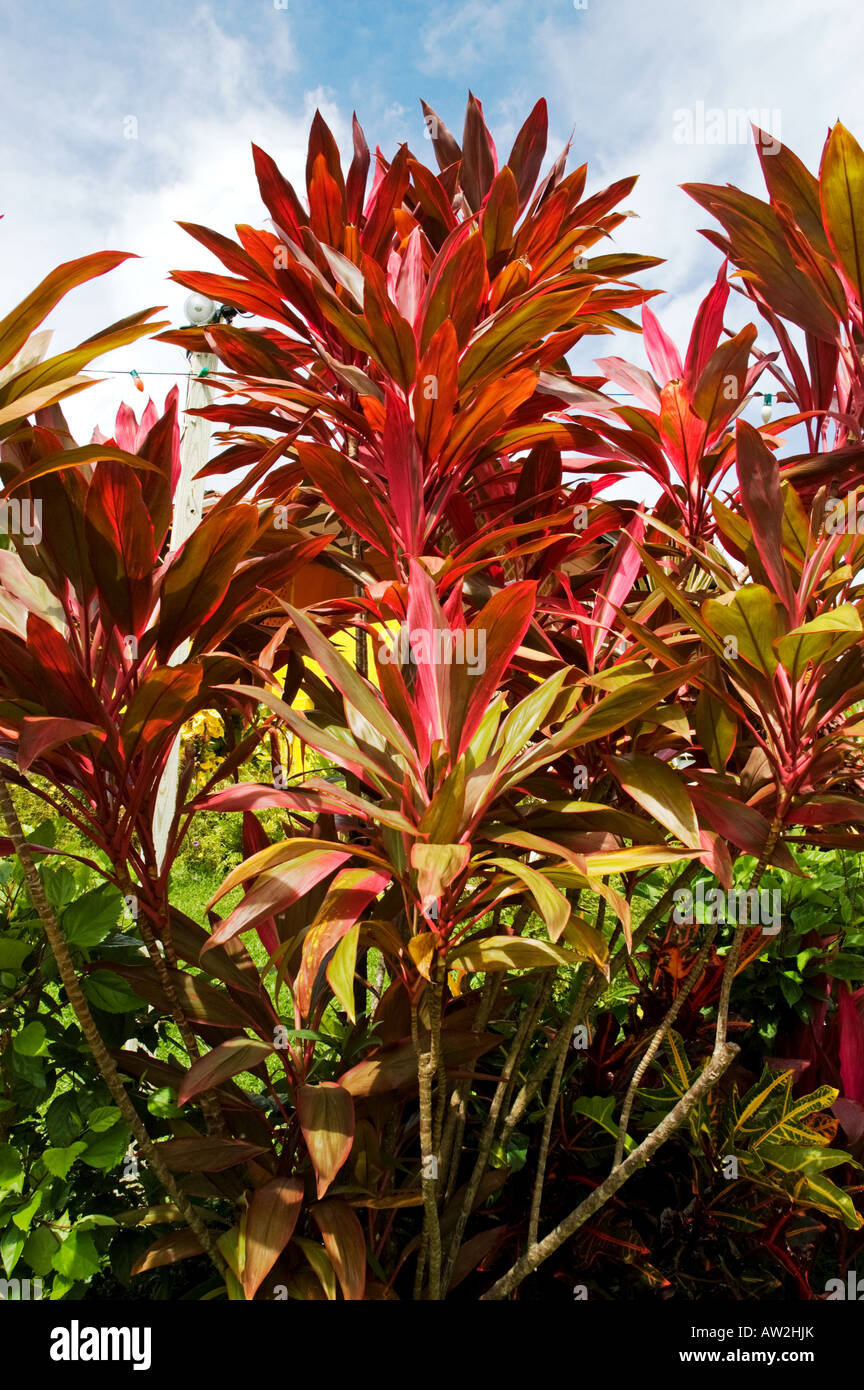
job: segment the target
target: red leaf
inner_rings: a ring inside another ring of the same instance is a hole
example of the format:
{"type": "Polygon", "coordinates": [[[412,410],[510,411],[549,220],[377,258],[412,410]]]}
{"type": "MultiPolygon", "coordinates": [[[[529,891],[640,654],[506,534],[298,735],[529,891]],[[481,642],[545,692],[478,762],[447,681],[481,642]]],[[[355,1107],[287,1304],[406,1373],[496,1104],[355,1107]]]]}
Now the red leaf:
{"type": "Polygon", "coordinates": [[[96,732],[103,742],[106,736],[104,730],[100,730],[97,725],[87,722],[69,719],[58,719],[54,717],[27,716],[22,721],[17,753],[17,760],[19,771],[26,772],[37,758],[46,751],[88,733],[96,732]]]}
{"type": "Polygon", "coordinates": [[[136,1259],[130,1270],[132,1276],[157,1268],[172,1264],[181,1259],[200,1254],[203,1250],[198,1237],[193,1231],[187,1229],[170,1233],[159,1238],[140,1256],[136,1259]]]}
{"type": "Polygon", "coordinates": [[[478,210],[490,189],[497,170],[497,157],[492,137],[483,119],[481,103],[473,95],[469,95],[463,132],[462,153],[462,164],[460,172],[460,182],[472,212],[478,210]]]}
{"type": "Polygon", "coordinates": [[[370,494],[369,488],[357,471],[345,457],[328,446],[303,442],[297,446],[300,462],[330,504],[349,525],[374,546],[385,554],[392,553],[393,543],[386,519],[370,494]]]}
{"type": "Polygon", "coordinates": [[[729,293],[728,283],[726,278],[727,262],[723,262],[720,268],[715,284],[699,306],[690,338],[685,365],[686,387],[691,393],[695,384],[717,347],[722,332],[724,315],[729,293]]]}
{"type": "Polygon", "coordinates": [[[332,1198],[312,1205],[311,1212],[320,1230],[325,1248],[329,1256],[346,1301],[359,1301],[363,1299],[366,1279],[366,1246],[363,1231],[357,1216],[345,1202],[332,1198]]]}
{"type": "Polygon", "coordinates": [[[127,760],[131,761],[142,745],[153,751],[152,746],[159,736],[175,730],[184,720],[198,692],[202,677],[202,668],[196,664],[155,667],[138,687],[126,711],[121,727],[120,734],[127,760]]]}
{"type": "Polygon", "coordinates": [[[260,1145],[238,1140],[203,1137],[174,1139],[157,1143],[157,1150],[169,1170],[181,1172],[219,1172],[239,1165],[268,1151],[260,1145]]]}
{"type": "Polygon", "coordinates": [[[283,177],[272,158],[253,143],[252,149],[255,169],[262,200],[280,230],[288,234],[291,239],[298,243],[302,242],[301,228],[308,224],[308,217],[291,184],[283,177]]]}
{"type": "Polygon", "coordinates": [[[445,320],[451,320],[461,350],[466,346],[472,334],[479,309],[488,287],[485,248],[481,234],[467,222],[462,224],[452,233],[436,258],[429,276],[421,308],[422,326],[420,337],[420,351],[426,351],[436,331],[445,320]]]}
{"type": "Polygon", "coordinates": [[[457,372],[459,345],[452,321],[448,317],[440,324],[419,364],[413,396],[414,423],[421,450],[428,465],[433,463],[442,451],[452,427],[454,410],[458,399],[458,381],[457,372]]]}
{"type": "Polygon", "coordinates": [[[387,489],[399,528],[403,548],[407,554],[416,555],[423,553],[423,541],[425,533],[425,512],[423,502],[423,479],[417,446],[414,425],[403,399],[388,387],[385,391],[386,410],[384,430],[381,445],[387,489]]]}
{"type": "Polygon", "coordinates": [[[591,639],[593,660],[617,617],[617,610],[629,594],[641,567],[641,557],[634,541],[641,542],[644,535],[644,522],[641,516],[636,515],[616,543],[597,593],[594,606],[594,617],[595,625],[591,639]]]}
{"type": "Polygon", "coordinates": [[[345,214],[346,222],[354,226],[359,224],[364,202],[366,184],[370,162],[370,154],[364,134],[355,113],[352,117],[352,135],[354,152],[346,183],[345,202],[345,214]]]}
{"type": "Polygon", "coordinates": [[[401,206],[409,181],[409,173],[407,165],[408,145],[401,145],[390,167],[375,189],[366,211],[366,222],[360,237],[360,242],[363,252],[374,260],[381,261],[394,230],[393,209],[401,206]]]}
{"type": "Polygon", "coordinates": [[[318,109],[316,109],[310,128],[306,167],[307,190],[314,179],[319,158],[323,161],[324,166],[339,191],[340,197],[344,189],[344,183],[338,146],[332,132],[318,109]]]}
{"type": "Polygon", "coordinates": [[[157,648],[157,658],[165,662],[178,645],[214,612],[226,591],[238,563],[246,554],[257,529],[258,509],[248,504],[239,504],[232,509],[206,517],[172,559],[162,579],[157,648]]]}
{"type": "Polygon", "coordinates": [[[140,635],[146,624],[151,608],[152,576],[156,554],[152,521],[144,503],[141,484],[132,471],[113,461],[99,463],[87,492],[85,522],[90,562],[100,595],[111,616],[124,635],[140,635]]]}
{"type": "Polygon", "coordinates": [[[519,200],[520,213],[528,203],[541,167],[547,144],[548,128],[547,103],[542,97],[536,104],[517,135],[507,163],[516,178],[519,200]]]}
{"type": "Polygon", "coordinates": [[[485,665],[480,661],[478,670],[472,671],[467,662],[454,667],[452,707],[450,713],[451,752],[456,756],[461,756],[479,725],[533,617],[537,585],[531,581],[522,581],[508,586],[490,599],[471,624],[466,634],[466,654],[469,650],[469,634],[476,634],[474,650],[477,655],[482,649],[480,634],[485,645],[485,665]]]}
{"type": "Polygon", "coordinates": [[[318,155],[315,161],[308,192],[310,207],[310,220],[313,233],[322,242],[340,251],[343,243],[342,194],[339,186],[330,175],[323,155],[318,155]]]}
{"type": "MultiPolygon", "coordinates": [[[[764,848],[770,829],[769,821],[752,807],[703,784],[688,785],[688,792],[700,819],[708,822],[709,826],[741,850],[758,858],[764,848]]],[[[786,846],[781,841],[776,847],[768,862],[794,873],[801,873],[794,859],[786,846]]]]}
{"type": "Polygon", "coordinates": [[[336,1083],[323,1082],[317,1085],[298,1085],[295,1090],[295,1099],[299,1121],[316,1176],[318,1198],[322,1199],[351,1151],[355,1126],[354,1103],[349,1093],[336,1083]]]}
{"type": "Polygon", "coordinates": [[[27,643],[28,653],[41,669],[42,700],[46,710],[61,717],[103,725],[102,710],[93,690],[69,644],[52,625],[46,622],[31,611],[27,621],[27,643]]]}
{"type": "Polygon", "coordinates": [[[224,1081],[242,1072],[251,1071],[273,1052],[273,1046],[263,1040],[240,1037],[227,1040],[196,1060],[187,1072],[178,1090],[177,1103],[182,1106],[202,1092],[217,1087],[224,1081]]]}
{"type": "Polygon", "coordinates": [[[247,1209],[245,1232],[245,1261],[242,1280],[246,1299],[252,1299],[291,1238],[301,1211],[303,1198],[303,1182],[299,1178],[279,1177],[254,1190],[247,1209]]]}
{"type": "Polygon", "coordinates": [[[752,528],[754,543],[775,591],[791,615],[796,611],[795,589],[783,556],[783,523],[784,507],[779,478],[779,464],[754,427],[739,419],[736,430],[737,469],[743,507],[752,528]]]}

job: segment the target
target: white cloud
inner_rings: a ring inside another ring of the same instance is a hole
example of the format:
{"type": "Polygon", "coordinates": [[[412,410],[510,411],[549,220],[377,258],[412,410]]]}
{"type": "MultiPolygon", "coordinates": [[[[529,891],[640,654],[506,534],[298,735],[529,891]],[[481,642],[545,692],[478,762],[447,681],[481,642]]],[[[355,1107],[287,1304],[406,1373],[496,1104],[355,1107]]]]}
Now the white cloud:
{"type": "MultiPolygon", "coordinates": [[[[795,0],[701,5],[691,0],[589,0],[585,11],[564,0],[528,6],[521,0],[403,2],[399,17],[414,40],[376,86],[351,69],[353,28],[320,28],[320,38],[333,45],[332,64],[300,43],[292,10],[262,3],[239,14],[221,0],[182,11],[124,8],[101,25],[95,12],[43,24],[37,64],[22,25],[10,24],[4,36],[4,82],[0,91],[0,200],[0,305],[5,312],[58,262],[107,246],[136,251],[143,258],[74,293],[52,318],[57,345],[70,344],[140,306],[164,303],[179,322],[185,292],[164,279],[170,267],[211,267],[209,255],[174,225],[181,217],[230,233],[235,220],[261,225],[264,216],[254,179],[249,141],[261,143],[302,188],[309,120],[319,105],[346,153],[350,147],[349,89],[380,116],[366,134],[389,149],[406,124],[414,146],[421,146],[418,95],[428,95],[458,136],[466,88],[480,96],[503,158],[520,123],[541,92],[550,99],[552,158],[574,129],[572,163],[589,161],[589,190],[633,172],[641,179],[627,202],[641,214],[617,233],[618,245],[668,258],[642,280],[670,292],[654,304],[673,336],[685,341],[696,305],[715,275],[719,256],[697,233],[711,221],[677,186],[684,181],[733,182],[757,192],[761,185],[753,146],[675,143],[674,112],[702,101],[706,106],[779,109],[784,140],[814,168],[827,127],[838,115],[864,138],[864,98],[854,57],[864,35],[864,12],[854,0],[795,0]],[[137,118],[137,139],[124,139],[124,119],[137,118]]],[[[69,415],[84,434],[97,419],[106,428],[121,395],[137,405],[144,399],[121,377],[72,401],[69,415]]],[[[117,354],[118,366],[183,370],[175,350],[148,344],[117,354]]],[[[640,360],[640,341],[632,336],[620,343],[593,340],[590,356],[616,351],[640,360]]],[[[363,12],[357,30],[386,25],[386,15],[363,12]]],[[[157,378],[151,383],[159,400],[167,383],[157,378]]]]}
{"type": "MultiPolygon", "coordinates": [[[[133,251],[141,258],[72,292],[48,320],[55,331],[54,350],[71,345],[143,306],[167,304],[166,318],[180,324],[186,291],[166,279],[171,268],[224,270],[210,254],[176,225],[177,220],[196,222],[231,235],[235,221],[263,225],[266,214],[257,191],[250,145],[254,140],[271,153],[286,176],[303,188],[308,125],[317,104],[342,138],[345,124],[331,93],[296,91],[293,110],[285,112],[268,95],[274,62],[287,70],[296,62],[287,14],[273,9],[271,43],[263,53],[246,40],[227,35],[207,5],[190,13],[186,41],[178,45],[174,31],[150,32],[136,92],[122,69],[82,55],[70,71],[49,54],[45,105],[36,114],[36,129],[26,129],[14,112],[24,110],[28,71],[11,62],[0,98],[4,129],[17,131],[17,139],[5,141],[0,158],[0,183],[6,199],[0,224],[0,300],[4,313],[60,261],[105,248],[133,251]],[[137,139],[124,137],[124,119],[137,117],[137,139]],[[89,81],[93,83],[91,103],[80,98],[89,81]]],[[[121,398],[140,409],[149,393],[160,405],[172,379],[144,376],[145,396],[124,375],[99,384],[68,402],[67,413],[79,436],[88,437],[95,422],[108,431],[121,398]]],[[[93,364],[184,373],[181,351],[147,341],[93,364]]]]}

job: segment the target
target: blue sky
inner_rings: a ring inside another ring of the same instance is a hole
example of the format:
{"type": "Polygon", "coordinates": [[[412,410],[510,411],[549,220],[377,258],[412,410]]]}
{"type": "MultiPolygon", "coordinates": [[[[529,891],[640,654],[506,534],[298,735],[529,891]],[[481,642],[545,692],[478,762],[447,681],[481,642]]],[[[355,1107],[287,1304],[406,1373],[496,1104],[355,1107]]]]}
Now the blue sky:
{"type": "MultiPolygon", "coordinates": [[[[839,117],[864,141],[864,90],[860,77],[864,10],[859,0],[591,0],[580,10],[569,0],[434,1],[256,0],[181,5],[154,0],[139,5],[43,2],[33,8],[0,0],[5,62],[0,98],[0,211],[0,307],[4,313],[57,262],[107,246],[139,252],[141,260],[74,294],[52,320],[62,346],[143,305],[167,304],[173,320],[182,321],[183,291],[164,280],[171,266],[209,266],[208,255],[173,225],[180,217],[230,231],[236,221],[262,222],[249,153],[250,141],[260,142],[301,185],[306,133],[314,108],[320,106],[345,149],[352,109],[356,109],[369,139],[389,153],[401,138],[431,159],[418,101],[425,96],[458,135],[468,87],[481,98],[503,161],[522,118],[541,94],[549,101],[553,156],[573,131],[573,164],[587,160],[593,190],[627,173],[641,174],[630,204],[639,214],[618,233],[620,246],[668,257],[649,282],[668,291],[658,310],[673,334],[682,335],[717,268],[717,255],[697,233],[707,219],[677,186],[687,179],[759,187],[757,155],[750,144],[681,144],[675,138],[676,111],[704,108],[765,110],[773,130],[814,168],[829,124],[839,117]]],[[[129,379],[117,378],[76,398],[69,410],[79,434],[108,424],[120,398],[141,402],[129,379]]],[[[116,366],[183,371],[173,349],[148,344],[117,357],[116,366]]],[[[597,356],[618,350],[639,359],[639,344],[630,337],[625,344],[597,343],[597,356]]]]}

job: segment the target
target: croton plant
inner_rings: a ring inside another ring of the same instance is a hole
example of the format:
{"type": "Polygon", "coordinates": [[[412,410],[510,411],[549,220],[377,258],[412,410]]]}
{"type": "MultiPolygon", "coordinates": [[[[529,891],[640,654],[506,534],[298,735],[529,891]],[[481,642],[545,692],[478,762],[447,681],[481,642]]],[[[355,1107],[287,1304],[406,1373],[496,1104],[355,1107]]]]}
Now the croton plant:
{"type": "Polygon", "coordinates": [[[47,361],[38,325],[65,291],[123,259],[112,252],[62,266],[0,324],[1,499],[42,514],[39,538],[14,531],[0,557],[0,811],[59,972],[56,997],[74,1011],[139,1157],[164,1194],[125,1222],[166,1226],[137,1260],[138,1273],[199,1256],[213,1267],[204,1295],[237,1299],[378,1299],[509,1298],[564,1261],[568,1241],[614,1228],[615,1194],[655,1157],[688,1143],[708,1210],[758,1208],[763,1244],[809,1297],[805,1256],[783,1234],[795,1212],[854,1237],[864,1224],[853,1173],[864,1139],[864,998],[828,954],[811,1057],[834,1048],[836,1084],[808,1088],[806,1064],[784,1059],[759,1078],[732,1035],[747,1038],[741,982],[778,944],[759,921],[672,923],[673,906],[691,885],[757,890],[764,874],[801,879],[804,848],[858,850],[864,813],[860,748],[864,658],[856,488],[864,478],[863,151],[838,122],[814,176],[784,147],[763,162],[768,201],[730,187],[687,190],[724,228],[706,234],[724,257],[682,355],[648,305],[656,259],[617,249],[634,178],[586,193],[586,165],[568,172],[569,147],[548,163],[546,104],[538,101],[503,160],[472,95],[460,141],[424,106],[436,169],[405,146],[372,156],[356,118],[349,168],[320,114],[311,125],[303,195],[259,148],[253,154],[268,225],[225,234],[185,223],[227,273],[175,272],[178,283],[255,318],[161,333],[162,342],[217,356],[214,403],[199,412],[220,426],[205,516],[182,545],[171,540],[172,503],[180,475],[178,400],[119,413],[112,437],[77,446],[58,407],[95,355],[167,326],[142,313],[47,361]],[[43,886],[45,865],[65,853],[123,894],[136,955],[73,951],[43,886]],[[244,853],[197,921],[176,906],[172,875],[202,815],[240,818],[244,853]],[[202,780],[187,742],[164,851],[153,834],[158,791],[178,736],[208,711],[225,735],[202,780]],[[85,985],[95,971],[120,978],[139,1001],[123,1038],[103,1039],[85,985]],[[651,371],[598,351],[595,376],[576,373],[567,356],[585,337],[641,332],[651,371]],[[26,840],[15,807],[25,789],[79,834],[80,853],[26,840]],[[562,1167],[566,1123],[612,1136],[604,1163],[562,1167]],[[744,295],[777,347],[761,351],[755,321],[734,333],[724,325],[730,291],[744,295]],[[315,770],[261,778],[284,737],[309,753],[315,770]],[[793,413],[754,427],[743,415],[767,380],[793,413]],[[171,1048],[146,1047],[138,1035],[156,1019],[171,1048]],[[146,1098],[167,1089],[173,1104],[154,1113],[146,1098]]]}

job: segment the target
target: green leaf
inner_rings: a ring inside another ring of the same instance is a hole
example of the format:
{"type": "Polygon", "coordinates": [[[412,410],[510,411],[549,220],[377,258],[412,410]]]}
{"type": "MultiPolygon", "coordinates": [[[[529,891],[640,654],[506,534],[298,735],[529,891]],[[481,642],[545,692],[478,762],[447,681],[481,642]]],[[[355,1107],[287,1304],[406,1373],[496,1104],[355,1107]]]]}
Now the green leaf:
{"type": "Polygon", "coordinates": [[[43,1024],[37,1021],[32,1021],[12,1037],[12,1045],[14,1050],[21,1055],[32,1057],[40,1055],[46,1051],[46,1032],[43,1024]]]}
{"type": "Polygon", "coordinates": [[[542,727],[560,692],[568,672],[565,667],[544,681],[509,712],[501,725],[495,743],[495,751],[500,753],[499,766],[504,766],[524,749],[529,740],[533,738],[542,727]]]}
{"type": "Polygon", "coordinates": [[[81,1131],[82,1125],[74,1092],[69,1090],[54,1098],[49,1106],[45,1116],[45,1123],[49,1141],[59,1149],[69,1145],[81,1131]]]}
{"type": "Polygon", "coordinates": [[[50,868],[46,866],[39,869],[39,874],[42,881],[46,896],[53,907],[62,908],[71,901],[75,894],[75,881],[72,873],[64,866],[50,868]]]}
{"type": "Polygon", "coordinates": [[[120,1110],[114,1105],[98,1106],[87,1115],[87,1129],[95,1133],[102,1133],[112,1128],[122,1116],[120,1110]]]}
{"type": "Polygon", "coordinates": [[[11,1145],[3,1142],[0,1146],[0,1195],[5,1196],[10,1193],[22,1193],[24,1180],[24,1168],[18,1151],[11,1145]]]}
{"type": "Polygon", "coordinates": [[[74,1281],[87,1281],[99,1272],[101,1261],[92,1237],[87,1233],[73,1230],[58,1249],[51,1262],[54,1270],[74,1281]]]}
{"type": "Polygon", "coordinates": [[[33,945],[29,942],[16,939],[8,936],[0,937],[0,971],[16,971],[20,969],[24,960],[34,949],[33,945]]]}
{"type": "Polygon", "coordinates": [[[77,1141],[63,1148],[48,1148],[43,1151],[42,1160],[48,1172],[53,1176],[65,1179],[69,1171],[77,1158],[87,1147],[86,1142],[77,1141]]]}
{"type": "Polygon", "coordinates": [[[829,1179],[820,1173],[806,1178],[795,1185],[793,1190],[794,1200],[811,1204],[835,1217],[839,1217],[850,1230],[859,1230],[864,1223],[864,1219],[855,1207],[852,1197],[838,1187],[829,1179]]]}
{"type": "Polygon", "coordinates": [[[141,999],[124,980],[107,971],[97,971],[85,977],[83,984],[83,990],[89,1003],[105,1012],[118,1014],[141,1011],[145,1006],[141,999]]]}
{"type": "MultiPolygon", "coordinates": [[[[605,1130],[617,1141],[619,1133],[619,1126],[613,1117],[615,1106],[615,1096],[602,1096],[586,1097],[578,1097],[572,1108],[574,1114],[584,1114],[593,1120],[605,1130]]],[[[628,1134],[625,1140],[625,1148],[628,1153],[635,1147],[635,1140],[628,1134]]]]}
{"type": "Polygon", "coordinates": [[[326,1251],[314,1242],[302,1237],[294,1237],[294,1243],[300,1247],[319,1280],[328,1301],[335,1301],[337,1296],[337,1283],[332,1264],[326,1251]]]}
{"type": "Polygon", "coordinates": [[[16,1227],[10,1224],[0,1237],[0,1259],[7,1276],[11,1276],[14,1269],[22,1252],[27,1236],[16,1227]]]}
{"type": "MultiPolygon", "coordinates": [[[[773,646],[781,631],[777,602],[769,590],[762,585],[749,585],[717,599],[707,599],[702,608],[703,618],[725,644],[730,637],[734,639],[738,656],[770,678],[776,669],[778,662],[773,646]]],[[[730,655],[725,659],[735,661],[735,657],[730,655]]]]}
{"type": "Polygon", "coordinates": [[[181,1108],[177,1105],[176,1090],[169,1086],[165,1086],[156,1090],[149,1098],[147,1102],[147,1108],[149,1112],[158,1118],[175,1118],[181,1115],[181,1108]]]}
{"type": "Polygon", "coordinates": [[[352,1022],[356,1022],[354,995],[354,978],[360,929],[360,921],[354,923],[340,940],[326,968],[326,978],[335,996],[345,1010],[352,1022]]]}
{"type": "Polygon", "coordinates": [[[693,723],[698,740],[707,755],[713,770],[719,774],[723,773],[736,743],[738,722],[725,705],[707,690],[702,690],[697,699],[693,714],[693,723]]]}
{"type": "Polygon", "coordinates": [[[557,941],[562,934],[570,918],[571,908],[567,898],[545,877],[535,869],[518,860],[507,858],[487,860],[488,864],[502,869],[510,876],[521,882],[530,891],[545,922],[552,941],[557,941]]]}
{"type": "Polygon", "coordinates": [[[608,961],[609,947],[605,937],[594,925],[578,914],[573,913],[564,931],[564,938],[568,945],[575,949],[582,956],[593,961],[603,968],[608,961]]]}
{"type": "Polygon", "coordinates": [[[47,1226],[42,1225],[30,1232],[22,1249],[22,1256],[36,1276],[45,1276],[51,1272],[53,1259],[59,1248],[59,1243],[57,1239],[47,1226]]]}
{"type": "Polygon", "coordinates": [[[93,1168],[103,1171],[109,1171],[122,1162],[129,1143],[129,1130],[122,1120],[106,1131],[99,1133],[87,1143],[81,1155],[82,1162],[93,1168]]]}
{"type": "Polygon", "coordinates": [[[497,1168],[508,1168],[514,1173],[520,1171],[526,1165],[529,1142],[528,1137],[514,1130],[510,1135],[506,1147],[500,1140],[491,1147],[489,1160],[492,1167],[497,1168]]]}
{"type": "Polygon", "coordinates": [[[418,893],[424,906],[440,898],[447,887],[465,868],[470,857],[470,846],[466,844],[431,844],[416,842],[411,849],[411,865],[417,872],[418,893]]]}
{"type": "Polygon", "coordinates": [[[823,156],[820,172],[820,197],[826,234],[845,274],[861,301],[864,300],[864,216],[861,211],[864,198],[864,153],[856,140],[838,120],[832,128],[823,156]]]}
{"type": "Polygon", "coordinates": [[[667,763],[660,759],[639,754],[629,754],[621,757],[609,756],[606,760],[619,783],[638,804],[689,848],[701,849],[698,823],[694,809],[681,778],[667,763]]]}
{"type": "Polygon", "coordinates": [[[580,713],[550,738],[545,759],[538,753],[536,765],[540,766],[551,761],[559,749],[592,741],[617,731],[646,711],[651,710],[667,695],[687,682],[691,675],[701,668],[703,662],[699,660],[675,671],[663,671],[641,679],[635,679],[580,713]]]}
{"type": "Polygon", "coordinates": [[[828,959],[824,967],[825,973],[835,978],[847,980],[855,980],[864,979],[864,957],[844,952],[839,952],[828,959]]]}
{"type": "Polygon", "coordinates": [[[82,949],[88,949],[102,942],[117,924],[121,915],[123,899],[119,891],[109,884],[104,884],[81,895],[64,910],[61,921],[62,929],[68,943],[82,949]]]}
{"type": "Polygon", "coordinates": [[[794,680],[799,679],[807,663],[812,662],[820,666],[835,660],[842,652],[860,640],[862,629],[861,619],[852,604],[841,604],[831,612],[825,613],[791,630],[787,635],[776,640],[774,646],[784,668],[794,680]]]}
{"type": "Polygon", "coordinates": [[[13,1224],[22,1232],[29,1232],[32,1220],[43,1200],[43,1189],[37,1189],[22,1206],[15,1211],[12,1217],[13,1224]]]}
{"type": "Polygon", "coordinates": [[[802,1171],[809,1177],[826,1169],[847,1163],[856,1168],[861,1166],[845,1151],[824,1147],[788,1144],[771,1144],[767,1143],[760,1146],[759,1153],[764,1162],[786,1173],[802,1171]]]}

